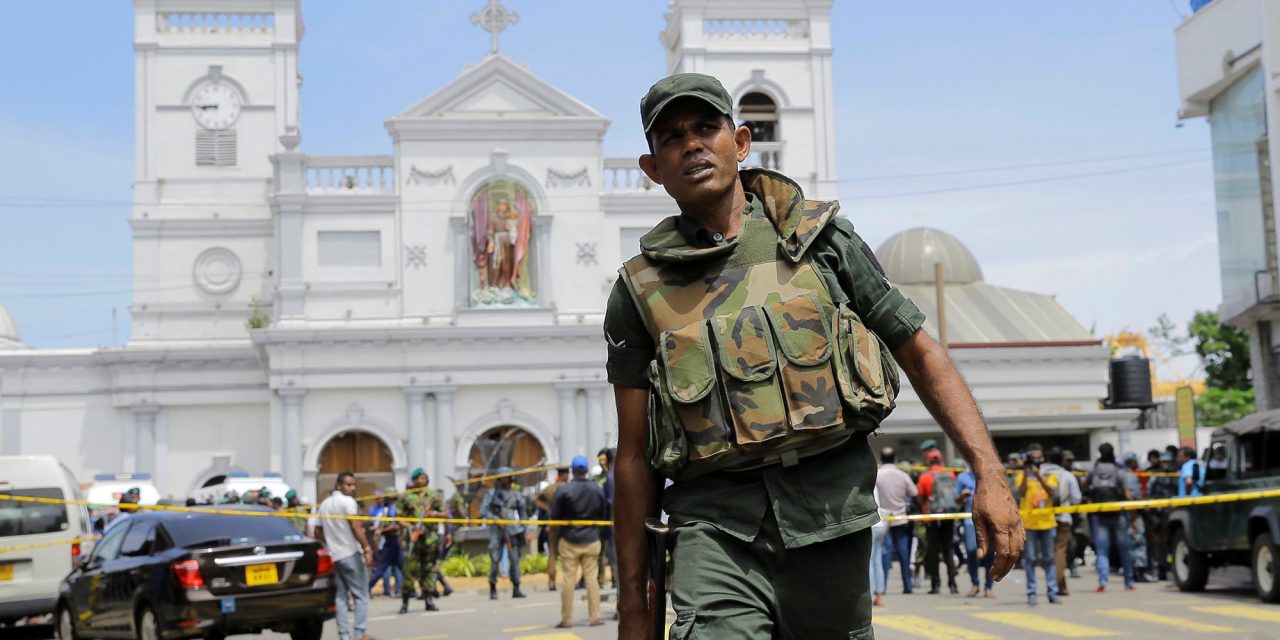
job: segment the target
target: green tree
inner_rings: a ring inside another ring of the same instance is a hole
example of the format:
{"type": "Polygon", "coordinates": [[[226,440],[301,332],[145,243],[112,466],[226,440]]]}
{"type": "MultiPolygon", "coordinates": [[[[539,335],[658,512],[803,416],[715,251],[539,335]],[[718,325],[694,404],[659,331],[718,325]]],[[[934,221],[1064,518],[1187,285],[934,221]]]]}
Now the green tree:
{"type": "Polygon", "coordinates": [[[1202,363],[1208,387],[1243,391],[1252,389],[1250,367],[1249,337],[1247,332],[1221,323],[1215,311],[1197,311],[1188,327],[1188,334],[1202,363]]]}

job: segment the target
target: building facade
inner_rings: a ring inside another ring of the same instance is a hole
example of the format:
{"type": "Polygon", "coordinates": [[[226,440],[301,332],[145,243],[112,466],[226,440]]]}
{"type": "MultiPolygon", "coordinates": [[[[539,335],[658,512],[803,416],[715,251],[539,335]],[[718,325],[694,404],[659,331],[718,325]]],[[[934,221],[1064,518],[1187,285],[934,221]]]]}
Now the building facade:
{"type": "Polygon", "coordinates": [[[1280,407],[1280,289],[1273,188],[1280,176],[1280,149],[1269,144],[1269,131],[1280,126],[1280,105],[1273,76],[1280,71],[1280,5],[1266,0],[1218,0],[1196,3],[1196,11],[1176,31],[1181,118],[1205,117],[1210,123],[1222,292],[1219,316],[1223,322],[1250,332],[1253,383],[1258,411],[1280,407]]]}
{"type": "MultiPolygon", "coordinates": [[[[611,120],[501,53],[497,46],[505,9],[489,3],[494,51],[386,122],[393,155],[319,156],[305,153],[298,68],[304,28],[298,0],[240,0],[232,6],[200,0],[135,0],[136,156],[132,226],[135,281],[131,337],[124,348],[50,350],[25,348],[11,319],[0,311],[0,453],[53,453],[84,479],[100,472],[151,472],[163,495],[185,497],[233,472],[277,472],[309,499],[325,494],[336,471],[355,470],[364,489],[402,485],[416,466],[427,469],[435,483],[506,464],[525,466],[593,453],[616,441],[616,414],[604,371],[603,310],[619,264],[638,250],[638,237],[676,208],[668,196],[644,177],[634,158],[604,158],[600,147],[611,120]]],[[[833,128],[830,0],[673,0],[661,38],[669,70],[711,72],[723,81],[756,141],[749,164],[781,169],[817,198],[838,197],[833,128]]],[[[1106,391],[1106,351],[1057,305],[1040,298],[1028,307],[1053,307],[1053,330],[975,329],[954,352],[998,431],[1089,433],[1123,424],[1125,416],[1097,412],[1106,391]]],[[[938,430],[908,387],[885,437],[901,443],[938,430]]],[[[993,301],[995,317],[1011,311],[976,278],[962,285],[993,301]]],[[[912,296],[933,289],[891,269],[912,296]]],[[[933,251],[927,242],[902,243],[898,254],[933,251]]]]}

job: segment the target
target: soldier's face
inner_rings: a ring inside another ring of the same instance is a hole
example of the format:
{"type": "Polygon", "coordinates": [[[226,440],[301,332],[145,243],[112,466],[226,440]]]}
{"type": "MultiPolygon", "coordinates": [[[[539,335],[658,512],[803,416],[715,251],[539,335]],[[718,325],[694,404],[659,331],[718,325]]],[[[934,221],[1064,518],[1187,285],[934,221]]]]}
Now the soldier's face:
{"type": "Polygon", "coordinates": [[[426,475],[419,475],[413,478],[413,483],[416,488],[423,488],[429,485],[429,481],[426,475]]]}
{"type": "Polygon", "coordinates": [[[738,179],[738,165],[750,151],[750,131],[745,127],[734,127],[729,120],[704,101],[696,98],[678,99],[664,108],[648,135],[654,151],[640,158],[640,165],[651,180],[660,185],[679,203],[699,204],[712,202],[724,196],[738,179]]]}

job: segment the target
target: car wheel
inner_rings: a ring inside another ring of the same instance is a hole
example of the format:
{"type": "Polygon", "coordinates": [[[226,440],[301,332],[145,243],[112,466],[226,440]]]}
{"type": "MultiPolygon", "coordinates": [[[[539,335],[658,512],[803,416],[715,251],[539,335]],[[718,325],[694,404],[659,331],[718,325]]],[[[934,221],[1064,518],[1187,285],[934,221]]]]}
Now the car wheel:
{"type": "Polygon", "coordinates": [[[60,640],[80,640],[80,636],[76,631],[74,622],[74,618],[69,606],[62,605],[57,608],[57,615],[56,619],[57,629],[57,635],[60,640]]]}
{"type": "Polygon", "coordinates": [[[1280,581],[1277,581],[1276,566],[1278,553],[1277,546],[1271,542],[1269,531],[1264,531],[1254,538],[1251,559],[1251,573],[1256,592],[1263,601],[1269,603],[1280,603],[1280,581]]]}
{"type": "Polygon", "coordinates": [[[1184,529],[1179,528],[1175,531],[1171,544],[1173,552],[1173,570],[1175,582],[1179,590],[1185,592],[1197,592],[1203,590],[1207,582],[1209,566],[1207,557],[1201,552],[1193,550],[1189,543],[1184,529]]]}
{"type": "Polygon", "coordinates": [[[292,640],[320,640],[323,632],[323,622],[318,620],[308,620],[297,623],[290,633],[292,640]]]}
{"type": "Polygon", "coordinates": [[[138,616],[136,630],[136,634],[137,640],[161,640],[161,635],[158,626],[158,620],[153,610],[148,607],[144,607],[138,616]]]}

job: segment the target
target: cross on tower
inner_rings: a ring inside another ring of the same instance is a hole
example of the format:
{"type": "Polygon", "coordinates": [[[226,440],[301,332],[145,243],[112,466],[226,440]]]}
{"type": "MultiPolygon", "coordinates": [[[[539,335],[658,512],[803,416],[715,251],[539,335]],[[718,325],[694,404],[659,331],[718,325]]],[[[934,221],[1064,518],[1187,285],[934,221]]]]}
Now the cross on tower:
{"type": "Polygon", "coordinates": [[[491,55],[499,52],[499,35],[508,25],[516,23],[519,17],[516,13],[510,11],[501,5],[500,0],[490,0],[485,8],[471,15],[470,19],[473,24],[477,24],[491,34],[491,55]]]}

